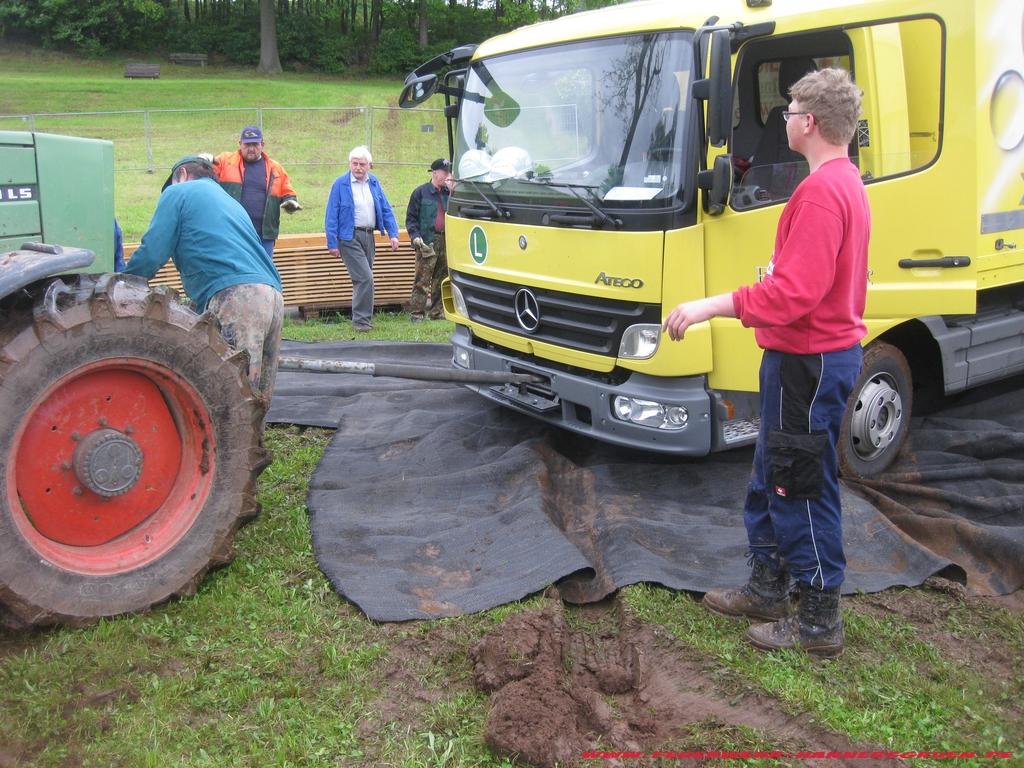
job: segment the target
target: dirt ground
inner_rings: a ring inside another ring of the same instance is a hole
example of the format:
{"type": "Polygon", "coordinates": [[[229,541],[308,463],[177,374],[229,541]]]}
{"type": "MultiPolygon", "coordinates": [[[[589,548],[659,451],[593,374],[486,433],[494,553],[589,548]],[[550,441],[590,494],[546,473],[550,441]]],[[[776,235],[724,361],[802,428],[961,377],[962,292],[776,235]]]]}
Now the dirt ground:
{"type": "MultiPolygon", "coordinates": [[[[729,736],[751,730],[763,735],[770,749],[790,753],[802,751],[872,752],[882,749],[879,745],[851,743],[845,735],[831,732],[806,715],[793,715],[779,702],[728,678],[715,663],[651,626],[634,621],[613,598],[599,605],[570,609],[591,614],[587,623],[606,628],[598,634],[570,630],[562,603],[554,601],[546,608],[512,616],[472,648],[474,685],[492,695],[485,735],[487,743],[497,754],[514,754],[538,767],[596,764],[586,753],[605,749],[650,756],[661,750],[680,752],[701,750],[703,744],[727,742],[729,736]]],[[[898,614],[915,627],[919,639],[931,643],[956,663],[989,670],[992,679],[1013,679],[1015,658],[996,643],[970,643],[943,630],[945,616],[959,603],[970,599],[983,604],[993,600],[969,597],[958,584],[932,578],[925,587],[851,598],[859,610],[871,614],[898,614]],[[937,591],[953,599],[935,599],[937,591]]],[[[1024,596],[1020,594],[994,602],[1018,611],[1024,608],[1024,596]]],[[[604,757],[595,761],[606,766],[637,765],[637,760],[604,757]]],[[[857,766],[903,765],[903,761],[856,759],[857,766]]],[[[838,765],[836,760],[801,760],[800,765],[838,765]]],[[[687,760],[688,766],[722,761],[687,760]]],[[[1024,706],[1008,716],[1018,719],[1024,716],[1024,706]]]]}

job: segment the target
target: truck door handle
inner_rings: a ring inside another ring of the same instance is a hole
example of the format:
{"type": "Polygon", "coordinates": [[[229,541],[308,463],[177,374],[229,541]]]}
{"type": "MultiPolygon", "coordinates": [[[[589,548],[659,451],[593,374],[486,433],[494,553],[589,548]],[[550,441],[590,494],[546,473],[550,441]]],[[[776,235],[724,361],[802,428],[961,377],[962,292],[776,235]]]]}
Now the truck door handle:
{"type": "Polygon", "coordinates": [[[942,258],[928,259],[913,259],[907,258],[901,259],[898,263],[899,267],[905,269],[933,267],[946,268],[955,268],[966,267],[970,265],[971,261],[970,257],[964,256],[951,256],[942,258]]]}

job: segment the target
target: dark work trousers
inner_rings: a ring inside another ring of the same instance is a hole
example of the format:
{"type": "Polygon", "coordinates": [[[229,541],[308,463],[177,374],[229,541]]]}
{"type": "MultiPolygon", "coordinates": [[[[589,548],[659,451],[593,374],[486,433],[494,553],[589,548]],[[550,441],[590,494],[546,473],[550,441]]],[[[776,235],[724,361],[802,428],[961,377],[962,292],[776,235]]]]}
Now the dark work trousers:
{"type": "Polygon", "coordinates": [[[824,590],[842,585],[846,562],[843,548],[837,446],[847,400],[858,376],[863,352],[859,343],[845,350],[800,356],[766,349],[760,369],[761,422],[744,512],[750,550],[753,556],[787,568],[796,580],[824,590]]]}

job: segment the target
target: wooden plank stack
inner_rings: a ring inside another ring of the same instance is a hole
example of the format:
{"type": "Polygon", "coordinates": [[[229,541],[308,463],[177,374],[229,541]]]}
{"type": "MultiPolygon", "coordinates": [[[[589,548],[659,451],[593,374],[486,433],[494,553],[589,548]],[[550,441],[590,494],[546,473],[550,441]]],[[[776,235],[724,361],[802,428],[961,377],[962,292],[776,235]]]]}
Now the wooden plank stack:
{"type": "MultiPolygon", "coordinates": [[[[276,242],[274,261],[282,278],[285,307],[296,307],[304,318],[351,308],[352,287],[349,275],[341,259],[329,255],[324,234],[283,235],[276,242]]],[[[415,254],[405,230],[399,232],[399,251],[391,252],[389,240],[376,232],[375,239],[374,286],[374,307],[400,306],[408,302],[415,276],[415,254]]],[[[181,279],[172,262],[167,262],[150,283],[170,286],[183,293],[181,279]]],[[[139,244],[125,244],[125,256],[128,260],[139,244]]]]}

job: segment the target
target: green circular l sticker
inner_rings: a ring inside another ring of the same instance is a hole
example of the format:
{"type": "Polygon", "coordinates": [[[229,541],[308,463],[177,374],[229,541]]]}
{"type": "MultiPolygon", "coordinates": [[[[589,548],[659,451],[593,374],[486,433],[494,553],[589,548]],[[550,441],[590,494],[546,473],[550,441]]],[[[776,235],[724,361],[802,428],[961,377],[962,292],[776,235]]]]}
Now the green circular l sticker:
{"type": "Polygon", "coordinates": [[[483,229],[477,225],[472,228],[469,234],[469,248],[470,254],[476,263],[481,264],[484,262],[487,256],[488,248],[487,238],[483,229]]]}

